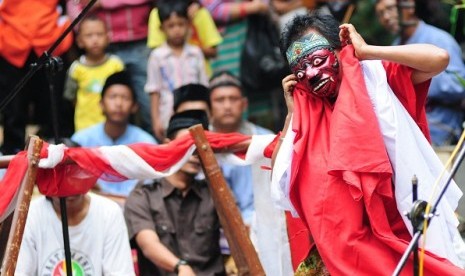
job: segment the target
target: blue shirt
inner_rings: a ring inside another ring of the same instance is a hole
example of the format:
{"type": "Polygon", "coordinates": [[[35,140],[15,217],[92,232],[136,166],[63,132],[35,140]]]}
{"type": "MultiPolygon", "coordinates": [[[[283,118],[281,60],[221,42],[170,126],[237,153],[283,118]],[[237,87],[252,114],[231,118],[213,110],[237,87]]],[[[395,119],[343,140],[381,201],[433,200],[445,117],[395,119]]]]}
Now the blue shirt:
{"type": "MultiPolygon", "coordinates": [[[[139,143],[146,143],[157,144],[156,140],[148,133],[136,126],[132,125],[128,125],[126,131],[119,137],[115,140],[108,136],[104,129],[104,123],[100,123],[76,132],[71,138],[71,140],[84,147],[97,147],[101,146],[124,145],[139,143]]],[[[133,179],[120,182],[111,182],[100,179],[97,182],[103,192],[117,195],[128,196],[139,180],[133,179]]]]}
{"type": "MultiPolygon", "coordinates": [[[[461,48],[453,37],[448,33],[438,28],[420,21],[416,30],[412,36],[406,42],[406,44],[423,43],[432,44],[446,50],[451,58],[445,71],[432,78],[431,84],[429,90],[427,108],[427,117],[432,141],[435,146],[451,145],[458,140],[462,131],[462,124],[464,120],[464,112],[461,108],[461,102],[465,97],[465,87],[459,83],[456,74],[465,79],[465,66],[463,62],[461,48]]],[[[393,44],[400,44],[398,38],[393,44]]]]}

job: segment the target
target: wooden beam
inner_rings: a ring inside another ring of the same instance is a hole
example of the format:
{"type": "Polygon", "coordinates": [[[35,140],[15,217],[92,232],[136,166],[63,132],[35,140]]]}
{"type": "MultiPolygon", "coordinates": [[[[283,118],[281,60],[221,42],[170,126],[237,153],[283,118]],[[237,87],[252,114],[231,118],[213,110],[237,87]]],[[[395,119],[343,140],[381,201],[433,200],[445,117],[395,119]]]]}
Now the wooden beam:
{"type": "Polygon", "coordinates": [[[197,151],[205,174],[208,180],[211,193],[222,226],[229,244],[232,256],[238,269],[239,275],[248,275],[257,276],[266,275],[260,262],[256,251],[249,237],[249,234],[245,226],[233,195],[226,182],[223,176],[220,168],[204,132],[203,128],[200,124],[191,127],[189,130],[194,140],[197,147],[197,151]]]}
{"type": "Polygon", "coordinates": [[[43,141],[35,136],[31,136],[29,139],[27,151],[28,163],[28,168],[20,186],[17,202],[13,216],[11,228],[9,234],[0,274],[6,276],[13,276],[16,268],[17,259],[18,257],[23,235],[26,222],[27,216],[35,182],[40,155],[40,151],[42,147],[43,141]]]}

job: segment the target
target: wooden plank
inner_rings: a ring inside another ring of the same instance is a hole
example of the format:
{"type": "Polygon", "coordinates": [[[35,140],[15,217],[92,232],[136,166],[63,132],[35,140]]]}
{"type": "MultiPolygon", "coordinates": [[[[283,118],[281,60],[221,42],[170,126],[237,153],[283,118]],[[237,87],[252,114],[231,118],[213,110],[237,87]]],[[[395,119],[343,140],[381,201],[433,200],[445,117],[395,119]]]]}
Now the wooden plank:
{"type": "Polygon", "coordinates": [[[209,186],[219,218],[229,244],[232,256],[237,266],[239,275],[251,275],[255,276],[266,275],[260,262],[256,251],[249,237],[248,231],[245,226],[233,195],[226,182],[223,176],[220,168],[201,125],[200,124],[191,127],[189,130],[195,142],[201,163],[205,174],[210,184],[209,186]]]}
{"type": "Polygon", "coordinates": [[[0,275],[10,276],[14,275],[15,270],[23,235],[28,212],[35,182],[40,155],[40,151],[42,147],[43,141],[35,136],[31,136],[29,139],[27,151],[28,161],[28,168],[25,176],[22,180],[14,213],[11,228],[9,234],[0,275]]]}

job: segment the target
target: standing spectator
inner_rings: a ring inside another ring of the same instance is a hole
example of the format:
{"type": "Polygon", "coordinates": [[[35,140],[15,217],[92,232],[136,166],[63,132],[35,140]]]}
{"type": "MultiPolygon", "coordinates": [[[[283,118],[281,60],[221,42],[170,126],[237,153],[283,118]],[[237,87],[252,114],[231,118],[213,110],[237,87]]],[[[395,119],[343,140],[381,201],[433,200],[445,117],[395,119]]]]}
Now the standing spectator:
{"type": "MultiPolygon", "coordinates": [[[[111,74],[107,79],[102,90],[100,105],[103,114],[105,118],[105,122],[92,126],[75,133],[71,138],[75,142],[85,147],[109,146],[114,145],[124,145],[142,142],[147,143],[156,144],[155,139],[148,133],[136,126],[130,124],[130,117],[138,110],[136,94],[132,87],[129,75],[126,71],[111,74]]],[[[117,195],[128,196],[131,190],[135,187],[137,180],[128,180],[116,183],[112,182],[104,181],[100,179],[97,184],[102,192],[117,195]]]]}
{"type": "MultiPolygon", "coordinates": [[[[31,1],[5,0],[0,2],[0,99],[4,100],[11,93],[15,86],[27,73],[30,69],[29,65],[48,49],[70,24],[69,20],[61,16],[57,0],[31,1]]],[[[44,71],[39,71],[9,104],[2,110],[3,122],[3,144],[1,150],[4,154],[15,154],[24,148],[25,142],[25,128],[30,116],[30,104],[33,100],[35,104],[35,113],[41,117],[41,128],[50,127],[50,97],[44,71]]],[[[71,47],[73,37],[70,33],[57,47],[53,55],[63,55],[71,47]]],[[[57,99],[61,99],[62,91],[57,89],[57,99]]],[[[55,84],[56,88],[63,86],[55,84]]]]}
{"type": "MultiPolygon", "coordinates": [[[[291,275],[292,271],[289,247],[281,241],[287,240],[286,226],[284,213],[274,207],[271,201],[269,181],[270,177],[269,171],[264,170],[260,167],[267,164],[257,163],[249,166],[236,166],[228,164],[221,164],[223,174],[234,194],[245,224],[251,228],[251,236],[267,275],[291,275]]],[[[247,98],[243,96],[241,84],[238,78],[228,71],[221,71],[214,75],[210,81],[211,121],[211,129],[216,132],[225,133],[238,132],[249,135],[273,134],[270,130],[263,128],[242,118],[247,107],[247,98]]]]}
{"type": "MultiPolygon", "coordinates": [[[[110,39],[109,52],[118,56],[123,60],[126,69],[131,76],[132,84],[136,92],[139,105],[139,118],[141,127],[148,132],[152,132],[150,112],[150,104],[148,95],[144,91],[144,86],[146,82],[147,70],[147,61],[150,50],[146,46],[148,27],[148,20],[153,0],[98,0],[93,7],[93,12],[106,23],[110,32],[110,39]]],[[[67,12],[74,19],[90,0],[67,0],[67,12]]]]}
{"type": "MultiPolygon", "coordinates": [[[[188,14],[192,24],[188,40],[190,44],[196,45],[201,48],[206,60],[207,75],[211,77],[211,67],[207,59],[217,57],[217,48],[216,46],[222,42],[222,38],[208,10],[200,5],[198,1],[193,0],[189,0],[188,14]]],[[[160,29],[160,22],[157,8],[154,8],[150,15],[149,21],[148,46],[152,48],[158,47],[166,41],[166,37],[160,29]]]]}
{"type": "Polygon", "coordinates": [[[180,0],[168,0],[164,1],[160,1],[158,6],[161,28],[167,38],[166,42],[152,51],[149,60],[147,82],[145,89],[150,95],[153,130],[157,139],[162,140],[170,117],[173,112],[173,91],[180,86],[191,83],[196,83],[207,85],[208,81],[206,73],[204,57],[199,47],[186,43],[189,27],[189,22],[186,1],[180,0]]]}
{"type": "Polygon", "coordinates": [[[465,87],[460,83],[459,78],[465,78],[465,66],[462,59],[462,53],[460,47],[453,37],[448,33],[434,26],[428,24],[416,16],[416,4],[420,5],[424,5],[423,1],[420,2],[411,0],[403,2],[405,7],[401,7],[401,14],[399,14],[396,0],[378,0],[375,7],[378,18],[383,27],[390,32],[399,36],[394,42],[393,45],[405,44],[426,43],[435,45],[446,50],[450,56],[449,63],[446,70],[432,78],[430,88],[429,88],[426,108],[428,123],[430,129],[431,139],[434,146],[443,146],[456,144],[462,131],[462,124],[464,120],[464,110],[462,104],[465,98],[465,87]]]}
{"type": "Polygon", "coordinates": [[[78,29],[76,41],[79,48],[85,53],[72,63],[68,73],[68,77],[65,86],[64,97],[75,104],[75,118],[74,123],[76,131],[80,130],[104,121],[104,116],[99,105],[103,85],[107,77],[116,72],[123,70],[124,66],[123,62],[116,56],[107,54],[106,51],[109,41],[108,32],[104,22],[97,17],[86,17],[80,24],[78,29]]]}
{"type": "MultiPolygon", "coordinates": [[[[219,219],[207,183],[194,178],[201,170],[199,158],[192,155],[188,161],[174,174],[145,185],[138,185],[129,196],[125,206],[125,216],[128,227],[130,238],[134,240],[138,247],[140,276],[149,275],[225,275],[223,261],[220,251],[219,242],[219,219]]],[[[209,123],[205,112],[192,110],[173,115],[168,126],[167,137],[173,139],[188,134],[188,127],[201,123],[206,129],[209,123]]]]}
{"type": "Polygon", "coordinates": [[[209,10],[216,24],[219,28],[224,41],[218,45],[218,53],[216,58],[211,61],[213,73],[222,70],[227,70],[237,76],[240,76],[240,59],[243,45],[246,37],[247,29],[247,16],[252,14],[265,13],[269,9],[268,4],[261,0],[253,0],[249,1],[237,0],[201,0],[200,2],[209,10]]]}

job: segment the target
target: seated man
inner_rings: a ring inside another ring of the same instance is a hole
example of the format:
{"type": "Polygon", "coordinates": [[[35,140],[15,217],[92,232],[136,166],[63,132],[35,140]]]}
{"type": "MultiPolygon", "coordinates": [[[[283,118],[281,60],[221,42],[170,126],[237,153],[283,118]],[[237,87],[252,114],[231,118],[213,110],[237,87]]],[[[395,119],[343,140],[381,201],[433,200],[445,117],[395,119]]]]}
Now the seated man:
{"type": "MultiPolygon", "coordinates": [[[[90,193],[66,197],[73,275],[135,275],[134,270],[127,230],[121,208],[115,202],[95,194],[90,193]]],[[[60,220],[61,215],[59,198],[43,196],[32,201],[27,219],[22,243],[19,254],[15,275],[65,275],[65,255],[63,243],[62,226],[60,220]]]]}
{"type": "MultiPolygon", "coordinates": [[[[100,123],[77,132],[70,139],[84,147],[90,147],[133,144],[140,142],[156,144],[155,139],[148,133],[134,125],[130,124],[130,117],[137,111],[138,107],[135,93],[131,85],[129,76],[125,71],[121,71],[109,76],[106,81],[102,90],[100,105],[103,113],[106,119],[104,123],[100,123]]],[[[137,180],[128,180],[116,183],[99,180],[98,185],[102,192],[117,195],[127,196],[137,183],[137,180]]]]}
{"type": "MultiPolygon", "coordinates": [[[[201,171],[199,159],[193,155],[187,163],[183,165],[179,171],[167,177],[155,180],[150,184],[141,184],[136,186],[127,199],[125,207],[125,216],[128,227],[130,239],[135,242],[138,249],[140,275],[172,275],[225,275],[223,262],[219,245],[219,221],[209,189],[205,181],[196,180],[195,176],[201,171]]],[[[188,134],[187,128],[200,123],[207,129],[208,123],[206,112],[196,110],[190,110],[173,115],[168,125],[167,134],[168,140],[188,134]]]]}

